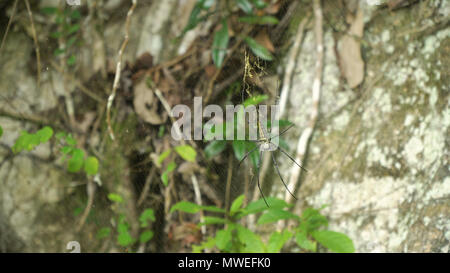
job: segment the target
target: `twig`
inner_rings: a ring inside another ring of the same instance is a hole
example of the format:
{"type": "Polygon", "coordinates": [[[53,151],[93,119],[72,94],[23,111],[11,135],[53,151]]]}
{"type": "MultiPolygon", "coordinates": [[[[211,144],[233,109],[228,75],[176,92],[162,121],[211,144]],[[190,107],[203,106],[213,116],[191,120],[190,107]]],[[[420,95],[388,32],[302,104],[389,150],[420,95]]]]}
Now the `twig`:
{"type": "MultiPolygon", "coordinates": [[[[191,178],[194,189],[195,196],[196,200],[196,203],[200,206],[202,206],[201,194],[199,186],[197,179],[195,175],[192,175],[191,178]]],[[[200,210],[200,222],[203,223],[204,221],[204,215],[203,210],[200,210]]],[[[202,225],[201,230],[202,234],[205,235],[206,233],[206,225],[202,225]]]]}
{"type": "Polygon", "coordinates": [[[17,6],[18,0],[15,0],[12,11],[10,19],[9,19],[7,27],[0,46],[0,56],[8,33],[13,20],[13,18],[16,12],[16,8],[17,6]]]}
{"type": "Polygon", "coordinates": [[[40,78],[41,70],[40,51],[37,36],[37,34],[34,23],[33,16],[28,0],[25,0],[25,2],[28,13],[30,20],[33,38],[35,46],[36,55],[37,61],[37,87],[39,91],[40,89],[40,78]]]}
{"type": "Polygon", "coordinates": [[[232,173],[233,165],[232,166],[233,160],[233,156],[231,153],[228,158],[228,168],[226,185],[225,194],[225,208],[228,212],[229,211],[230,201],[230,193],[232,177],[232,173]]]}
{"type": "Polygon", "coordinates": [[[78,226],[76,230],[76,232],[80,232],[86,221],[92,208],[94,200],[96,188],[96,185],[90,178],[87,184],[87,191],[88,199],[87,204],[80,221],[78,226]]]}
{"type": "MultiPolygon", "coordinates": [[[[323,52],[324,48],[323,43],[323,19],[322,10],[320,4],[320,0],[313,0],[313,6],[315,21],[314,30],[316,42],[316,54],[315,75],[312,90],[312,105],[308,127],[304,130],[298,142],[296,156],[295,160],[302,163],[305,156],[309,141],[313,132],[319,113],[319,105],[320,99],[323,64],[323,52]]],[[[288,185],[288,188],[295,190],[298,185],[299,179],[302,169],[294,165],[291,169],[291,174],[288,185]]],[[[293,198],[287,191],[285,195],[285,200],[287,203],[291,203],[293,198]]],[[[278,229],[282,229],[285,225],[285,221],[280,221],[278,225],[278,229]]]]}
{"type": "Polygon", "coordinates": [[[132,14],[137,4],[137,0],[132,0],[132,5],[128,11],[125,26],[125,35],[124,40],[118,53],[118,59],[116,67],[116,71],[112,91],[108,99],[107,106],[107,123],[110,137],[114,142],[115,138],[114,133],[111,124],[111,107],[115,97],[119,83],[121,72],[121,68],[123,53],[128,43],[129,39],[129,28],[132,14]]]}
{"type": "Polygon", "coordinates": [[[141,206],[147,195],[150,188],[151,183],[156,173],[156,168],[153,166],[150,171],[149,175],[147,176],[143,190],[138,200],[137,205],[140,206],[141,206]]]}

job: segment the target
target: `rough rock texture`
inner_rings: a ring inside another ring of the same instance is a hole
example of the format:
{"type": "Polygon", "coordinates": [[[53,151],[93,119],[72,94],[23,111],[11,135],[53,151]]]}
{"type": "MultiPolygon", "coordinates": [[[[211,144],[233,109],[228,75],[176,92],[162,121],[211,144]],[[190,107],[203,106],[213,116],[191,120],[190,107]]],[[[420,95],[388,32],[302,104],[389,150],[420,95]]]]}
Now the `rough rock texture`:
{"type": "MultiPolygon", "coordinates": [[[[400,10],[390,14],[384,13],[372,18],[367,14],[364,37],[363,56],[367,67],[365,80],[361,87],[353,90],[347,88],[339,79],[340,75],[334,52],[334,41],[330,31],[325,32],[325,63],[320,110],[321,116],[310,143],[306,166],[311,171],[301,177],[302,183],[299,192],[301,205],[297,209],[307,206],[320,207],[325,204],[330,205],[323,212],[331,218],[330,229],[347,233],[354,241],[356,250],[360,252],[448,252],[450,237],[450,197],[449,154],[450,106],[449,97],[450,29],[446,28],[433,32],[419,31],[424,25],[432,26],[430,19],[419,21],[421,9],[419,5],[409,10],[400,10]]],[[[315,61],[314,34],[308,31],[304,41],[290,100],[291,107],[288,114],[298,126],[298,132],[291,131],[289,136],[295,148],[296,139],[307,124],[311,100],[311,90],[315,61]]],[[[443,1],[438,13],[449,18],[449,1],[443,1]]],[[[283,161],[282,169],[288,171],[292,163],[282,157],[278,158],[283,161]]],[[[284,196],[284,188],[281,184],[279,191],[284,196]]]]}

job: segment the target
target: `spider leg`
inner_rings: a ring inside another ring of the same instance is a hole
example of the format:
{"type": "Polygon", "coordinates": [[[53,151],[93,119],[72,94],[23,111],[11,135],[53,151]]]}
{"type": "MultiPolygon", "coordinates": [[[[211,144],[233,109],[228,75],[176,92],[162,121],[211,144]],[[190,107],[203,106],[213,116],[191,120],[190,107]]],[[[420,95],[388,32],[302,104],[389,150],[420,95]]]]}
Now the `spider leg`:
{"type": "Polygon", "coordinates": [[[261,194],[267,207],[269,207],[269,206],[264,195],[260,185],[260,180],[259,176],[260,172],[259,174],[262,159],[262,155],[263,153],[264,152],[260,151],[260,159],[258,163],[257,173],[257,177],[258,187],[261,194]]]}
{"type": "Polygon", "coordinates": [[[289,189],[284,181],[282,176],[279,170],[278,165],[273,154],[274,153],[271,153],[272,159],[275,167],[281,180],[284,185],[286,189],[291,195],[293,197],[297,200],[296,196],[294,196],[292,192],[289,189]]]}
{"type": "Polygon", "coordinates": [[[295,125],[293,124],[292,124],[289,126],[280,133],[277,135],[269,138],[269,141],[274,138],[278,137],[282,135],[286,132],[295,125]]]}
{"type": "Polygon", "coordinates": [[[302,169],[307,172],[307,169],[306,169],[295,161],[295,159],[294,159],[285,151],[280,147],[278,147],[282,153],[283,153],[290,159],[298,166],[302,169]]]}
{"type": "Polygon", "coordinates": [[[241,164],[248,156],[250,154],[258,148],[259,148],[260,145],[258,145],[255,147],[244,155],[244,156],[240,161],[238,164],[238,169],[241,164]]]}

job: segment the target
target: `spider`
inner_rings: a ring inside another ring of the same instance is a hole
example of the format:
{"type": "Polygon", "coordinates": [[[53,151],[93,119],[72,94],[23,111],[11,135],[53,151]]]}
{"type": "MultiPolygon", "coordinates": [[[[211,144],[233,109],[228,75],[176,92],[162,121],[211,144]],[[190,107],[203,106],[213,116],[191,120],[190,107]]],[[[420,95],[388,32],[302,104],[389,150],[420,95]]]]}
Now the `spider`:
{"type": "MultiPolygon", "coordinates": [[[[259,147],[260,153],[260,159],[258,163],[256,177],[257,175],[258,187],[260,192],[264,200],[264,201],[268,208],[269,206],[263,193],[260,184],[259,173],[262,159],[262,155],[264,151],[273,151],[278,149],[284,154],[300,168],[307,172],[305,168],[296,162],[294,158],[288,154],[285,150],[270,141],[274,138],[279,137],[282,135],[295,125],[293,123],[276,136],[268,137],[261,128],[260,124],[258,123],[260,131],[261,138],[253,142],[261,143],[255,147],[244,155],[243,159],[239,162],[238,167],[239,169],[240,164],[253,152],[259,147]]],[[[297,200],[297,199],[287,186],[279,170],[277,162],[272,152],[271,154],[272,159],[275,167],[279,176],[287,191],[297,200]]],[[[251,182],[253,183],[254,175],[251,182]]]]}

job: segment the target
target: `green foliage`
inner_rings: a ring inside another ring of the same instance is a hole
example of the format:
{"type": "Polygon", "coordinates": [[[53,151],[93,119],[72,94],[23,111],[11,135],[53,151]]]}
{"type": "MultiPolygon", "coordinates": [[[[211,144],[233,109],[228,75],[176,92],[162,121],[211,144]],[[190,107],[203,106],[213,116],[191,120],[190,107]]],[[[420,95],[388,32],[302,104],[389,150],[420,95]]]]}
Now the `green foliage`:
{"type": "Polygon", "coordinates": [[[30,151],[40,144],[47,142],[51,138],[53,134],[53,129],[47,126],[37,131],[36,133],[32,134],[25,131],[22,131],[20,136],[19,137],[15,142],[15,143],[12,148],[12,150],[15,154],[19,153],[24,150],[30,151]]]}
{"type": "Polygon", "coordinates": [[[3,133],[3,129],[0,125],[0,139],[2,137],[3,133]]]}
{"type": "Polygon", "coordinates": [[[118,194],[114,193],[109,193],[108,196],[107,196],[110,201],[117,203],[121,203],[123,202],[123,198],[118,194]]]}
{"type": "Polygon", "coordinates": [[[250,48],[253,53],[260,58],[267,61],[271,61],[273,58],[272,54],[269,51],[269,50],[255,40],[249,37],[245,37],[244,40],[250,48]]]}
{"type": "Polygon", "coordinates": [[[99,163],[98,159],[93,156],[88,156],[85,160],[85,152],[81,149],[76,147],[77,143],[75,139],[71,135],[64,132],[58,132],[55,136],[61,146],[59,151],[63,154],[62,161],[65,161],[67,157],[71,157],[67,161],[67,168],[69,172],[75,173],[80,171],[84,165],[84,170],[87,175],[95,175],[98,173],[99,163]]]}
{"type": "Polygon", "coordinates": [[[173,171],[176,167],[176,163],[172,161],[172,162],[169,163],[165,171],[161,174],[161,178],[164,185],[167,186],[168,184],[168,177],[169,173],[173,171]]]}
{"type": "Polygon", "coordinates": [[[182,145],[174,148],[177,153],[185,160],[191,162],[195,162],[197,152],[196,154],[196,152],[194,148],[193,148],[189,145],[182,145]]]}
{"type": "Polygon", "coordinates": [[[89,156],[86,160],[84,165],[84,169],[87,174],[90,175],[95,175],[98,171],[98,169],[99,163],[97,158],[92,156],[89,156]]]}
{"type": "Polygon", "coordinates": [[[213,206],[200,206],[191,202],[183,201],[176,204],[171,208],[171,212],[178,211],[194,214],[202,210],[211,212],[220,213],[221,216],[204,216],[203,221],[198,225],[219,225],[221,226],[213,237],[209,237],[206,241],[198,245],[193,245],[193,252],[200,252],[205,249],[216,248],[222,252],[249,252],[253,253],[268,252],[275,253],[280,252],[285,244],[293,239],[302,250],[314,252],[317,251],[317,242],[332,251],[337,252],[354,252],[354,248],[351,239],[344,234],[324,229],[328,224],[326,217],[320,214],[320,210],[309,208],[304,210],[301,217],[288,210],[290,206],[283,200],[270,197],[266,198],[271,208],[267,207],[263,199],[249,203],[246,207],[242,207],[245,196],[241,195],[232,202],[229,212],[213,206]],[[257,221],[258,225],[273,224],[281,220],[294,219],[297,224],[292,230],[284,229],[286,230],[272,232],[266,243],[258,235],[239,223],[242,218],[251,214],[261,214],[257,221]]]}
{"type": "Polygon", "coordinates": [[[225,56],[228,45],[229,40],[228,29],[227,21],[224,19],[222,21],[222,26],[220,30],[215,33],[213,42],[212,51],[212,58],[215,65],[219,68],[221,67],[225,56]]]}
{"type": "Polygon", "coordinates": [[[49,17],[52,22],[57,25],[57,30],[51,33],[50,32],[50,37],[58,41],[59,47],[55,49],[53,53],[55,56],[59,56],[63,55],[67,57],[66,62],[68,66],[72,66],[76,64],[76,59],[74,46],[79,42],[78,39],[79,35],[81,14],[78,10],[68,8],[64,9],[60,9],[53,7],[45,7],[41,9],[41,13],[49,17]]]}

